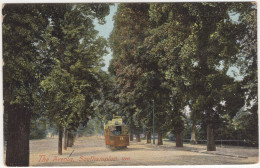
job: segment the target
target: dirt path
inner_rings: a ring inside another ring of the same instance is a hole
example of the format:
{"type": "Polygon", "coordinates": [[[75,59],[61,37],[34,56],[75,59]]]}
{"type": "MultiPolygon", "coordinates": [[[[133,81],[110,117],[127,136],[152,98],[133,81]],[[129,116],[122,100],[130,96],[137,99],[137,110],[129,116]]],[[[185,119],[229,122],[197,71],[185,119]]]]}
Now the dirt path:
{"type": "Polygon", "coordinates": [[[205,145],[196,145],[184,144],[184,148],[176,148],[175,143],[168,141],[164,141],[164,145],[160,146],[149,144],[145,144],[145,141],[139,142],[131,142],[129,147],[124,150],[112,150],[105,147],[103,136],[93,136],[91,137],[82,137],[77,139],[74,146],[66,151],[63,151],[63,155],[57,155],[57,138],[52,138],[40,140],[34,140],[30,141],[30,150],[31,148],[30,163],[31,166],[74,166],[103,166],[110,165],[108,166],[121,165],[194,165],[231,164],[254,164],[258,162],[258,149],[254,148],[232,147],[217,148],[217,151],[207,153],[205,145]]]}

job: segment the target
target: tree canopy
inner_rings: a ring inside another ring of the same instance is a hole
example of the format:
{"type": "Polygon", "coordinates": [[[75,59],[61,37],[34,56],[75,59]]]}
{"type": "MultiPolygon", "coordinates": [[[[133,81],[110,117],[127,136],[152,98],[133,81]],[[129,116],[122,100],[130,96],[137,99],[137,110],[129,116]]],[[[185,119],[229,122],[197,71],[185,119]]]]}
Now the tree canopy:
{"type": "MultiPolygon", "coordinates": [[[[163,132],[172,131],[178,136],[181,142],[181,135],[185,128],[184,124],[187,116],[182,112],[189,106],[192,110],[190,116],[195,120],[205,126],[204,129],[207,129],[208,150],[215,150],[214,137],[214,129],[217,129],[223,117],[227,115],[231,118],[235,117],[239,110],[246,106],[245,101],[250,101],[256,106],[257,98],[249,96],[255,90],[256,78],[256,54],[255,28],[255,9],[254,4],[250,3],[162,3],[140,4],[120,4],[118,11],[115,16],[115,26],[110,38],[110,42],[114,55],[110,67],[111,74],[115,75],[117,80],[120,92],[119,95],[122,100],[126,99],[129,104],[126,104],[127,109],[125,114],[135,120],[141,117],[145,128],[151,126],[151,100],[153,99],[157,102],[156,111],[157,128],[162,128],[163,132]],[[231,75],[231,68],[236,68],[241,70],[240,75],[245,76],[242,81],[231,75]],[[252,85],[249,86],[245,84],[249,78],[252,85]],[[239,21],[235,21],[234,17],[239,17],[239,21]],[[249,62],[242,61],[249,57],[249,62]],[[130,116],[128,113],[131,112],[130,107],[133,109],[130,116]],[[249,92],[245,91],[250,87],[249,92]]],[[[250,108],[254,109],[252,104],[250,108]]]]}
{"type": "Polygon", "coordinates": [[[155,129],[158,135],[158,145],[163,145],[162,138],[169,134],[174,134],[177,147],[183,147],[183,137],[195,136],[196,131],[199,138],[207,138],[207,151],[216,150],[215,139],[230,138],[244,139],[252,144],[258,144],[257,47],[256,4],[249,2],[209,2],[193,3],[120,3],[114,18],[114,27],[108,40],[99,36],[95,26],[95,20],[100,24],[105,24],[105,17],[110,13],[109,4],[101,3],[71,4],[6,4],[3,9],[3,58],[4,64],[3,89],[5,113],[5,140],[7,140],[6,162],[7,166],[29,166],[29,138],[44,137],[48,124],[59,132],[59,154],[61,154],[62,135],[64,130],[65,145],[66,138],[73,137],[73,130],[83,133],[82,129],[88,126],[90,131],[96,125],[92,122],[99,120],[98,125],[110,120],[114,114],[123,116],[124,122],[128,124],[131,130],[130,139],[136,134],[137,141],[140,142],[140,132],[144,132],[150,144],[154,116],[155,124],[155,129]],[[108,72],[102,71],[103,59],[107,52],[109,46],[113,53],[108,72]],[[90,119],[92,124],[87,125],[90,119]]]}

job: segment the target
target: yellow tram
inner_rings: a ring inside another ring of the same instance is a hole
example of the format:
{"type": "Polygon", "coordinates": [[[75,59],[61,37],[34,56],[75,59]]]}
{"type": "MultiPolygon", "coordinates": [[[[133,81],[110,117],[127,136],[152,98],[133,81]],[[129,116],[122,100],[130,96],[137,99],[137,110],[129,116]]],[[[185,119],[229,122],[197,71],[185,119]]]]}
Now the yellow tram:
{"type": "Polygon", "coordinates": [[[127,148],[125,147],[129,146],[129,129],[127,125],[123,124],[121,116],[117,116],[113,115],[113,119],[109,121],[108,122],[108,123],[104,125],[105,142],[108,147],[121,148],[127,148]]]}

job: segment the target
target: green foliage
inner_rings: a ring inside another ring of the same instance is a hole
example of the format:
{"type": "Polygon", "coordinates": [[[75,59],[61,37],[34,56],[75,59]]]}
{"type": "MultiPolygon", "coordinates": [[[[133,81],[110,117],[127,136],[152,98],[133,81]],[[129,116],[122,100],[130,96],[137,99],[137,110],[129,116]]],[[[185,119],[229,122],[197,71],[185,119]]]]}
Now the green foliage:
{"type": "MultiPolygon", "coordinates": [[[[102,58],[106,53],[107,42],[104,38],[96,36],[98,32],[94,29],[93,19],[98,19],[99,23],[104,24],[104,18],[109,12],[109,4],[22,4],[18,5],[8,4],[2,9],[5,16],[3,24],[4,94],[5,110],[11,109],[13,104],[21,104],[30,112],[34,121],[41,122],[39,118],[44,115],[54,124],[60,125],[74,131],[79,125],[86,126],[89,120],[95,116],[103,122],[110,120],[113,114],[125,116],[124,121],[150,130],[152,123],[152,102],[155,101],[156,127],[158,131],[179,133],[188,131],[189,123],[183,110],[189,106],[191,111],[190,120],[199,124],[199,136],[205,137],[207,124],[215,129],[217,139],[220,132],[225,138],[246,138],[257,140],[258,117],[257,72],[256,6],[251,3],[211,3],[156,3],[120,4],[114,18],[115,24],[109,40],[114,55],[109,68],[110,75],[102,71],[102,58]],[[243,80],[237,80],[228,73],[234,66],[239,69],[243,80]],[[235,22],[231,15],[239,15],[239,20],[235,22]],[[243,106],[245,110],[240,111],[243,106]]],[[[43,127],[38,127],[32,122],[32,137],[43,137],[43,127]]],[[[93,133],[93,123],[89,123],[89,133],[93,133]]]]}
{"type": "Polygon", "coordinates": [[[46,96],[48,96],[48,99],[46,99],[47,111],[47,116],[48,116],[50,120],[58,122],[58,124],[65,126],[63,127],[67,126],[67,122],[69,123],[78,121],[73,121],[74,115],[78,115],[74,117],[80,116],[76,113],[80,111],[80,110],[84,104],[84,97],[81,93],[80,95],[80,90],[75,83],[69,73],[65,70],[61,69],[60,65],[58,64],[53,70],[49,76],[43,81],[42,80],[41,84],[45,90],[46,92],[47,90],[46,96]]]}
{"type": "Polygon", "coordinates": [[[78,135],[81,136],[85,136],[98,135],[103,134],[104,130],[104,126],[102,121],[97,117],[95,117],[90,120],[86,126],[84,126],[80,124],[77,130],[78,135]]]}
{"type": "MultiPolygon", "coordinates": [[[[257,105],[256,87],[257,83],[256,72],[256,24],[255,20],[256,16],[256,11],[253,3],[152,3],[150,4],[120,4],[115,19],[115,26],[110,38],[110,44],[114,53],[110,68],[110,73],[116,76],[117,83],[119,91],[119,101],[125,114],[129,119],[133,119],[136,126],[141,121],[146,128],[151,126],[151,103],[154,98],[156,105],[156,113],[157,127],[166,131],[170,130],[176,133],[182,132],[185,127],[186,119],[182,109],[189,106],[191,110],[191,120],[201,124],[201,129],[206,129],[206,124],[217,129],[218,125],[226,121],[230,121],[245,104],[245,100],[253,107],[252,103],[257,105]],[[229,72],[233,67],[237,67],[242,70],[241,74],[245,76],[244,81],[239,81],[230,76],[229,72]],[[236,22],[232,17],[231,15],[240,15],[240,21],[236,22]],[[245,61],[249,57],[249,62],[245,61]],[[137,18],[136,14],[140,14],[137,18]]],[[[223,129],[229,128],[228,132],[234,132],[232,122],[228,126],[224,124],[223,129]]]]}
{"type": "Polygon", "coordinates": [[[40,119],[32,120],[31,119],[30,134],[30,139],[42,139],[46,137],[47,133],[47,122],[45,118],[38,118],[40,119]]]}
{"type": "Polygon", "coordinates": [[[33,101],[33,95],[37,94],[38,90],[39,82],[40,82],[37,76],[40,72],[41,68],[41,65],[38,59],[40,53],[37,50],[36,44],[42,41],[41,35],[48,23],[48,19],[44,13],[45,7],[44,5],[37,4],[32,4],[28,5],[22,4],[18,5],[12,4],[6,4],[3,10],[3,15],[5,15],[3,26],[3,47],[4,51],[3,53],[4,65],[3,69],[4,73],[3,82],[4,80],[4,94],[5,106],[13,104],[23,104],[28,110],[32,111],[33,101]]]}
{"type": "Polygon", "coordinates": [[[106,49],[107,43],[105,39],[97,36],[98,32],[94,28],[93,20],[97,18],[100,24],[105,24],[105,16],[109,14],[109,4],[91,4],[6,4],[2,12],[5,16],[3,24],[4,72],[4,88],[5,112],[9,110],[13,104],[22,104],[32,117],[31,132],[31,138],[40,138],[45,136],[44,128],[41,125],[41,118],[48,118],[52,126],[61,125],[71,130],[76,129],[80,123],[87,125],[89,117],[94,115],[91,103],[100,96],[99,95],[101,84],[100,77],[102,62],[102,57],[107,53],[106,49]]]}
{"type": "Polygon", "coordinates": [[[95,17],[103,24],[105,15],[109,13],[109,8],[107,4],[63,4],[59,5],[50,5],[51,10],[56,12],[52,13],[51,22],[49,25],[49,32],[46,33],[45,38],[47,45],[45,48],[50,48],[50,52],[48,52],[54,61],[52,72],[40,83],[44,89],[45,98],[47,109],[47,115],[51,120],[68,129],[76,130],[80,123],[86,125],[89,119],[89,117],[94,115],[91,103],[99,97],[99,90],[101,86],[100,76],[102,63],[101,65],[102,56],[107,53],[106,48],[106,40],[100,37],[97,37],[97,32],[94,28],[93,21],[95,17]]]}
{"type": "Polygon", "coordinates": [[[140,106],[138,102],[144,96],[140,93],[140,88],[138,88],[139,83],[138,82],[142,77],[142,73],[145,73],[140,63],[139,62],[141,58],[138,54],[139,50],[139,45],[141,45],[143,41],[144,37],[144,32],[148,25],[147,22],[148,15],[147,11],[149,6],[148,4],[121,4],[118,6],[118,10],[114,18],[115,24],[112,34],[110,36],[110,43],[114,56],[111,62],[110,68],[111,73],[116,76],[118,91],[119,89],[118,97],[120,106],[122,110],[122,115],[126,117],[129,123],[135,123],[138,127],[141,123],[142,115],[146,114],[140,106]]]}

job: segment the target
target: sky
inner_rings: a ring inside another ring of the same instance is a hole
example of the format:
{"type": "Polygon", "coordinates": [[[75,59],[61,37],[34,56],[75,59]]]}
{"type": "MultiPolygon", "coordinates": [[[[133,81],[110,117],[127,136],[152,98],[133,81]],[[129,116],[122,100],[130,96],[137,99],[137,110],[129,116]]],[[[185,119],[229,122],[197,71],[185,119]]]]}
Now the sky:
{"type": "MultiPolygon", "coordinates": [[[[94,22],[95,26],[95,29],[99,31],[99,36],[103,36],[104,38],[108,39],[110,34],[113,29],[114,21],[113,22],[113,17],[117,10],[118,5],[116,2],[114,6],[110,6],[110,14],[104,18],[106,19],[106,24],[102,25],[98,24],[98,22],[96,21],[94,22]]],[[[108,49],[109,53],[108,55],[104,57],[104,61],[105,65],[102,69],[102,70],[107,71],[108,69],[109,63],[112,57],[112,53],[109,47],[108,49]]]]}

